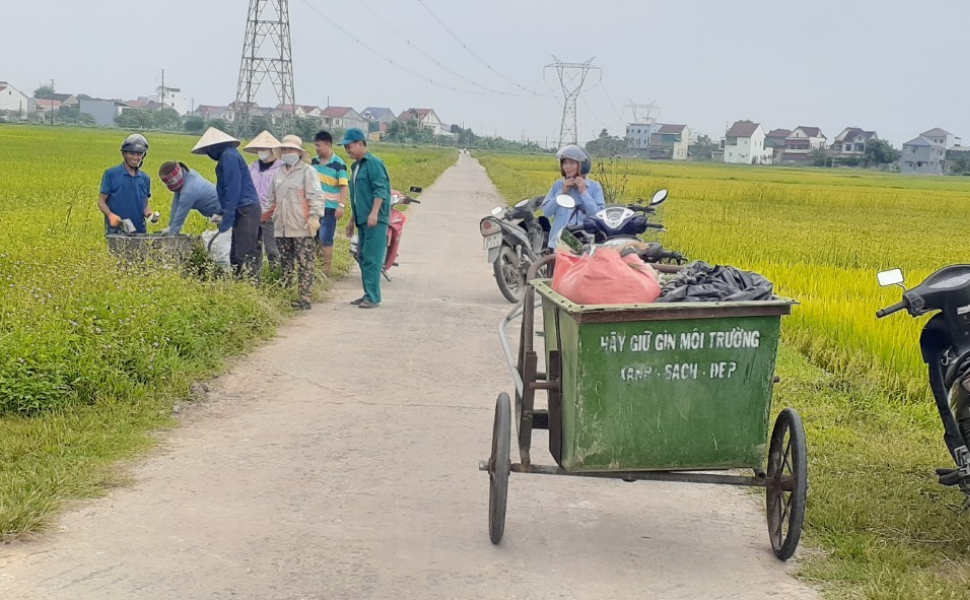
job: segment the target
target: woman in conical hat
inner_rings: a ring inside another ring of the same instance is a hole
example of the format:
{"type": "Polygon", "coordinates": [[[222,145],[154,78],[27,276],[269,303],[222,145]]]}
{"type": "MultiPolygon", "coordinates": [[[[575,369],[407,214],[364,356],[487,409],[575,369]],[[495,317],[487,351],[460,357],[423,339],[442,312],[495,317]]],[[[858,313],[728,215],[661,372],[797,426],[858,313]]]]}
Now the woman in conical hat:
{"type": "MultiPolygon", "coordinates": [[[[271,186],[273,179],[282,166],[280,159],[280,142],[268,131],[263,131],[244,147],[244,151],[257,154],[259,158],[250,165],[249,171],[258,194],[261,208],[264,212],[268,205],[271,186]]],[[[260,234],[261,249],[260,256],[261,262],[263,250],[271,267],[279,266],[280,254],[276,240],[273,220],[261,223],[260,234]]]]}
{"type": "Polygon", "coordinates": [[[195,154],[204,154],[216,161],[217,192],[222,212],[222,220],[219,226],[219,232],[224,233],[232,230],[231,239],[230,262],[237,277],[247,276],[258,282],[261,258],[259,243],[261,208],[258,195],[247,165],[238,148],[241,141],[211,126],[191,151],[195,154]]]}

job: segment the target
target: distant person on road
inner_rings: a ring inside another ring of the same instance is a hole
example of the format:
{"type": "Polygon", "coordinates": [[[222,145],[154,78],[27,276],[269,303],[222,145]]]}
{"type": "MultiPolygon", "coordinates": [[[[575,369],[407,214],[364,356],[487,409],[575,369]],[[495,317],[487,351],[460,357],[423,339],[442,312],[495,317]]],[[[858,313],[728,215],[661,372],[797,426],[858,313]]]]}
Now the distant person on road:
{"type": "MultiPolygon", "coordinates": [[[[280,159],[279,141],[269,131],[263,131],[244,148],[246,152],[258,154],[258,159],[251,164],[249,170],[258,194],[262,213],[268,207],[272,181],[283,165],[280,159]]],[[[260,262],[264,251],[271,267],[279,266],[280,254],[275,235],[273,220],[261,222],[259,235],[260,245],[260,262]]]]}
{"type": "Polygon", "coordinates": [[[146,218],[152,216],[153,212],[149,205],[151,194],[151,183],[149,175],[140,170],[148,151],[149,145],[147,139],[139,134],[132,134],[125,139],[121,147],[123,161],[120,165],[107,169],[102,176],[98,205],[105,218],[106,234],[122,234],[122,220],[129,219],[134,226],[136,233],[146,233],[146,218]]]}
{"type": "Polygon", "coordinates": [[[333,151],[333,138],[328,131],[319,131],[315,137],[316,156],[311,163],[318,173],[325,198],[325,213],[322,219],[318,239],[322,256],[324,273],[330,278],[332,269],[334,239],[338,220],[343,216],[345,207],[349,197],[349,183],[346,162],[333,151]]]}
{"type": "Polygon", "coordinates": [[[248,276],[255,283],[259,282],[260,263],[259,249],[260,207],[258,195],[247,165],[237,148],[241,144],[238,140],[211,126],[191,151],[195,154],[204,154],[216,161],[217,192],[222,212],[219,233],[225,233],[232,229],[231,239],[230,262],[236,277],[248,276]]]}
{"type": "Polygon", "coordinates": [[[579,146],[571,144],[560,149],[557,153],[562,177],[553,184],[541,206],[543,214],[552,221],[548,244],[548,248],[555,249],[559,233],[568,225],[582,223],[586,216],[592,216],[606,207],[602,186],[598,181],[586,178],[592,167],[591,156],[579,146]],[[576,208],[569,209],[559,206],[555,199],[561,194],[571,195],[576,202],[576,208]]]}
{"type": "Polygon", "coordinates": [[[173,161],[169,161],[162,164],[159,170],[159,177],[169,190],[174,193],[169,218],[169,226],[162,232],[169,235],[178,235],[192,210],[196,210],[205,217],[210,219],[221,212],[216,186],[183,163],[173,161]]]}
{"type": "Polygon", "coordinates": [[[377,308],[382,300],[380,286],[383,262],[385,258],[390,220],[391,187],[389,175],[383,161],[368,151],[366,137],[361,129],[353,128],[347,130],[340,144],[344,146],[349,156],[354,159],[350,176],[350,193],[352,216],[345,230],[349,238],[357,227],[359,242],[358,246],[364,295],[351,303],[363,309],[377,308]]]}
{"type": "Polygon", "coordinates": [[[291,286],[294,272],[298,271],[299,299],[291,304],[296,310],[309,310],[311,306],[315,264],[316,238],[325,209],[324,196],[317,173],[309,164],[309,153],[303,149],[302,139],[295,135],[288,135],[283,138],[280,149],[283,166],[277,173],[273,181],[267,207],[262,216],[263,223],[273,219],[285,284],[291,286]]]}

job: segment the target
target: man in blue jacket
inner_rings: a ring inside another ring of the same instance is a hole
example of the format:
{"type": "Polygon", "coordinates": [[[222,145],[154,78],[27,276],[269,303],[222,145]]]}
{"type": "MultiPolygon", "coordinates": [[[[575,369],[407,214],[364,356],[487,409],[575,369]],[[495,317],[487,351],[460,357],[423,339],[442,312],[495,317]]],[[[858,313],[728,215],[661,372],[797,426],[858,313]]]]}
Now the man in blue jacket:
{"type": "Polygon", "coordinates": [[[241,142],[216,128],[210,127],[191,151],[195,154],[204,154],[216,161],[217,193],[222,212],[219,232],[224,233],[232,229],[231,239],[230,262],[237,277],[244,274],[258,283],[261,259],[259,244],[261,209],[257,192],[245,160],[237,149],[241,142]]]}

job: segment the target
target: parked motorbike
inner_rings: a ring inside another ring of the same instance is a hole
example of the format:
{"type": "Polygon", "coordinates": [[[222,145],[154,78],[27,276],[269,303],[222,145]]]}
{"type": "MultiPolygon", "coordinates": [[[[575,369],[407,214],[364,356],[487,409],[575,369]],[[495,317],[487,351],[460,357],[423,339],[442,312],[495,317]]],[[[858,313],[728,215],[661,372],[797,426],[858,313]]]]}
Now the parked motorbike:
{"type": "MultiPolygon", "coordinates": [[[[421,202],[410,195],[392,189],[391,198],[390,224],[388,230],[388,245],[384,263],[382,267],[382,275],[389,283],[391,280],[387,272],[394,266],[398,266],[397,259],[404,226],[407,220],[406,214],[395,207],[400,206],[405,206],[412,203],[419,204],[421,202]]],[[[355,234],[351,239],[350,250],[356,261],[360,263],[359,252],[359,237],[355,234]]],[[[409,194],[419,194],[424,190],[420,187],[412,186],[409,190],[409,194]]]]}
{"type": "Polygon", "coordinates": [[[895,269],[878,273],[878,281],[881,286],[900,286],[904,291],[902,301],[875,313],[878,319],[905,309],[914,318],[932,312],[937,312],[924,325],[919,341],[923,359],[928,368],[929,382],[943,427],[943,437],[956,468],[936,469],[940,484],[947,486],[958,486],[967,497],[966,503],[970,505],[970,408],[970,265],[951,265],[938,270],[913,289],[906,289],[902,270],[895,269]]]}
{"type": "MultiPolygon", "coordinates": [[[[638,199],[638,203],[629,205],[611,205],[600,211],[591,217],[586,217],[582,223],[565,227],[560,235],[566,234],[573,239],[565,241],[571,246],[577,243],[602,247],[610,247],[626,251],[635,251],[644,262],[655,263],[684,264],[688,260],[681,253],[667,250],[659,242],[644,242],[639,237],[649,229],[664,230],[663,224],[649,222],[649,216],[655,214],[657,206],[665,202],[669,194],[665,188],[655,194],[647,205],[638,199]]],[[[576,202],[570,195],[561,195],[557,197],[557,204],[566,208],[575,208],[576,202]]]]}
{"type": "Polygon", "coordinates": [[[487,255],[488,262],[493,264],[494,274],[499,290],[508,301],[514,303],[521,301],[525,290],[527,272],[532,263],[547,252],[548,237],[551,227],[547,217],[537,215],[544,197],[540,196],[523,200],[509,208],[497,207],[491,211],[491,215],[481,219],[480,230],[487,255]]]}

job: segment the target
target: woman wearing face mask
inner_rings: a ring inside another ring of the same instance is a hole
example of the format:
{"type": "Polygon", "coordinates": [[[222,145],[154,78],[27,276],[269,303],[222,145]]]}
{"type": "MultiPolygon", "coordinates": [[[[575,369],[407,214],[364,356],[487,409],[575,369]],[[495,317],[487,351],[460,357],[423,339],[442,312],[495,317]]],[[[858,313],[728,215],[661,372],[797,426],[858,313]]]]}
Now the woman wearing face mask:
{"type": "Polygon", "coordinates": [[[320,219],[325,215],[325,199],[317,171],[309,165],[309,153],[303,149],[302,139],[294,135],[286,135],[279,147],[283,166],[277,173],[272,183],[267,205],[262,214],[263,223],[273,220],[285,285],[289,287],[292,283],[294,271],[298,269],[299,300],[292,302],[293,309],[308,310],[311,306],[316,251],[315,242],[320,226],[320,219]]]}
{"type": "MultiPolygon", "coordinates": [[[[279,141],[269,131],[263,131],[245,147],[244,151],[257,154],[259,158],[250,165],[249,171],[258,194],[262,212],[265,211],[268,204],[272,181],[284,164],[280,160],[279,141]]],[[[259,238],[260,242],[260,262],[264,251],[271,267],[279,266],[279,250],[276,241],[273,220],[261,223],[259,238]]]]}
{"type": "Polygon", "coordinates": [[[241,142],[216,128],[210,127],[192,150],[192,154],[204,154],[216,161],[217,193],[222,212],[222,219],[219,226],[219,232],[224,233],[232,229],[231,239],[230,262],[237,277],[247,276],[258,284],[260,266],[259,246],[260,208],[259,199],[245,160],[237,148],[241,142]]]}

